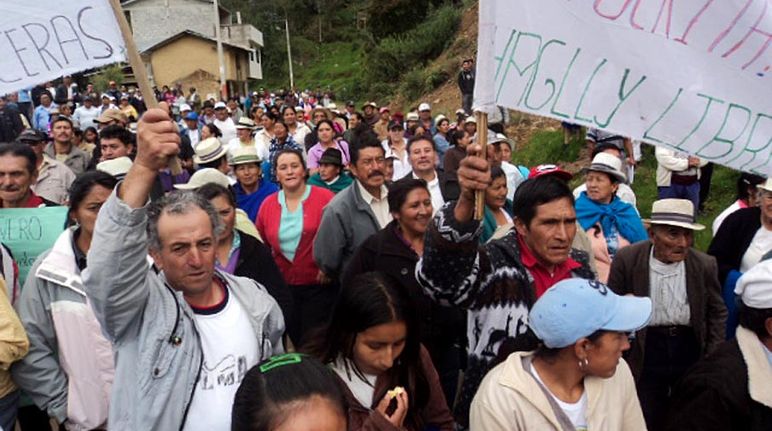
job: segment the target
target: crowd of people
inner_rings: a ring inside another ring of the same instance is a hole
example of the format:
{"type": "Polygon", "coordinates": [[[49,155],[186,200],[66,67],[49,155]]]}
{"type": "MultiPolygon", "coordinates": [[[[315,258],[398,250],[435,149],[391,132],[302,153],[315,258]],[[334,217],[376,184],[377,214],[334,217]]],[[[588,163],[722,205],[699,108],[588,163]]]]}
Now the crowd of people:
{"type": "Polygon", "coordinates": [[[348,101],[339,110],[331,93],[256,91],[245,97],[203,101],[194,89],[164,88],[155,94],[161,108],[147,109],[139,91],[112,83],[99,95],[89,84],[81,93],[70,77],[0,98],[0,209],[67,206],[67,225],[50,249],[39,255],[23,281],[11,250],[3,245],[0,285],[0,429],[60,429],[307,430],[770,430],[772,420],[772,179],[742,173],[737,184],[737,200],[713,223],[714,238],[706,254],[694,248],[694,233],[706,228],[696,222],[701,202],[701,159],[657,147],[657,194],[649,219],[642,219],[631,183],[640,154],[639,143],[599,129],[586,131],[591,160],[576,177],[556,163],[529,167],[516,165],[517,147],[498,124],[481,131],[470,114],[474,75],[470,59],[458,74],[463,106],[449,118],[424,102],[404,114],[392,106],[348,101]],[[172,157],[179,157],[181,173],[168,168],[172,157]],[[483,195],[482,217],[476,217],[477,194],[483,195]]]}

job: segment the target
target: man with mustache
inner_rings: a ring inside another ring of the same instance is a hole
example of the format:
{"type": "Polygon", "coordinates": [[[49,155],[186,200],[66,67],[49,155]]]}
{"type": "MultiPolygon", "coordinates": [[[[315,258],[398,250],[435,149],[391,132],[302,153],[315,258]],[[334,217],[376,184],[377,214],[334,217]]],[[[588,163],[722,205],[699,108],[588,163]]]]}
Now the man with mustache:
{"type": "Polygon", "coordinates": [[[469,406],[484,376],[493,365],[513,351],[535,349],[537,341],[528,330],[529,311],[536,299],[557,282],[569,278],[594,279],[595,275],[589,266],[588,253],[571,248],[576,231],[576,216],[573,196],[565,181],[549,175],[527,180],[518,187],[514,199],[514,227],[501,238],[492,240],[480,247],[481,222],[473,219],[475,207],[475,191],[487,189],[491,181],[490,162],[478,156],[484,149],[475,143],[467,148],[467,157],[461,160],[457,173],[461,191],[458,201],[447,204],[438,212],[426,233],[423,255],[416,268],[416,277],[426,294],[441,305],[454,305],[468,310],[469,322],[467,333],[468,355],[463,384],[456,407],[456,420],[463,425],[468,425],[469,406]]]}
{"type": "Polygon", "coordinates": [[[354,183],[336,195],[325,209],[317,235],[314,242],[314,259],[321,270],[330,277],[337,278],[342,272],[357,247],[366,239],[387,225],[392,219],[388,206],[387,196],[388,191],[385,185],[385,152],[377,137],[371,130],[359,136],[350,150],[351,160],[350,169],[355,179],[354,183]]]}
{"type": "Polygon", "coordinates": [[[617,293],[651,297],[653,305],[652,317],[648,327],[638,331],[631,348],[625,355],[636,380],[638,393],[648,429],[664,429],[664,422],[670,403],[672,391],[685,372],[701,358],[710,353],[724,340],[727,311],[721,296],[716,259],[692,248],[694,231],[705,229],[694,221],[694,205],[688,199],[661,199],[653,203],[648,240],[620,249],[611,265],[608,286],[617,293]]]}
{"type": "Polygon", "coordinates": [[[10,144],[0,144],[0,208],[33,208],[58,205],[56,203],[49,201],[36,195],[31,188],[38,176],[36,153],[28,145],[20,143],[12,143],[10,144]]]}

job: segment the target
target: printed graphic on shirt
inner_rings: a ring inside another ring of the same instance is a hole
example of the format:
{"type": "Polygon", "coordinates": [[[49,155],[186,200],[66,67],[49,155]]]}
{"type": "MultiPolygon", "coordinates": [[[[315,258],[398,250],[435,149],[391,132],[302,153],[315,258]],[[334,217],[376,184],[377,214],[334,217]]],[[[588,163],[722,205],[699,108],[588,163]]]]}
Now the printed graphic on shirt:
{"type": "Polygon", "coordinates": [[[201,368],[200,387],[201,390],[212,390],[218,387],[231,386],[240,384],[248,370],[247,359],[244,355],[237,358],[233,355],[229,354],[213,365],[210,361],[205,360],[201,368]]]}
{"type": "Polygon", "coordinates": [[[514,338],[527,332],[528,326],[528,309],[523,303],[518,306],[499,306],[481,309],[475,314],[469,314],[468,335],[474,354],[490,358],[496,357],[500,346],[508,338],[514,338]]]}

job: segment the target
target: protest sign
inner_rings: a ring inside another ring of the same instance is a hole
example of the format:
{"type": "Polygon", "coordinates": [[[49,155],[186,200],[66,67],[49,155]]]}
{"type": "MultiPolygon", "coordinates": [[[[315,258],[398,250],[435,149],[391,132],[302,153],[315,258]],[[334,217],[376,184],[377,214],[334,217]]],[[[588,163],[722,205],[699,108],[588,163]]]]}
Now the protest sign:
{"type": "Polygon", "coordinates": [[[64,229],[68,208],[64,207],[26,208],[0,209],[0,241],[11,250],[19,268],[19,282],[22,286],[29,272],[37,257],[43,252],[51,247],[64,229]]]}
{"type": "Polygon", "coordinates": [[[609,131],[659,145],[748,172],[772,177],[772,22],[772,8],[767,0],[700,0],[676,2],[672,0],[480,0],[479,43],[475,103],[476,108],[489,112],[496,105],[609,131]]]}
{"type": "Polygon", "coordinates": [[[125,45],[109,0],[80,0],[76,1],[48,0],[23,1],[15,0],[0,0],[0,51],[0,95],[91,68],[125,60],[125,45]]]}

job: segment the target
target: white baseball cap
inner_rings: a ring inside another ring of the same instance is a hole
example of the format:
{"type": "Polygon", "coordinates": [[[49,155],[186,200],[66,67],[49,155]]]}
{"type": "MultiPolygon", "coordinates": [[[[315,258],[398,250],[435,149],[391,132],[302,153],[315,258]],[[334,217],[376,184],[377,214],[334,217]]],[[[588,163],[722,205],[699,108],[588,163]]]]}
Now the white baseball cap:
{"type": "Polygon", "coordinates": [[[429,103],[424,103],[426,102],[419,104],[418,110],[419,112],[424,111],[431,111],[431,107],[429,103]]]}
{"type": "Polygon", "coordinates": [[[734,292],[746,306],[756,309],[767,309],[772,308],[772,259],[768,259],[758,263],[740,277],[738,281],[734,292]]]}
{"type": "Polygon", "coordinates": [[[186,190],[195,190],[207,184],[212,183],[220,185],[227,188],[230,184],[228,177],[217,169],[211,168],[206,168],[198,170],[194,173],[186,184],[176,184],[173,186],[177,189],[186,190]]]}
{"type": "Polygon", "coordinates": [[[220,101],[215,103],[214,107],[215,111],[217,109],[227,109],[227,105],[224,102],[220,101]]]}
{"type": "Polygon", "coordinates": [[[182,112],[191,111],[192,109],[190,105],[185,103],[180,105],[180,112],[182,112]]]}

